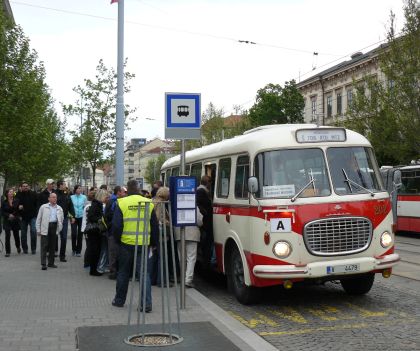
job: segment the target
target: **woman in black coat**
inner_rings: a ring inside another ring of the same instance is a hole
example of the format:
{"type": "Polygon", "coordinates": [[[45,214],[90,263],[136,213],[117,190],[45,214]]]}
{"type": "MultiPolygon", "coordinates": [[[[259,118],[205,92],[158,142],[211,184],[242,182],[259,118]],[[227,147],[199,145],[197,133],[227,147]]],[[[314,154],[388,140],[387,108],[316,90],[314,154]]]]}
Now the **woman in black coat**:
{"type": "Polygon", "coordinates": [[[104,207],[109,196],[108,192],[104,189],[100,189],[96,194],[87,213],[87,224],[85,230],[88,238],[87,245],[88,256],[88,260],[90,267],[90,275],[95,276],[100,276],[103,274],[97,271],[97,267],[100,255],[101,247],[101,241],[103,233],[106,232],[106,227],[105,222],[103,218],[104,212],[104,207]],[[89,230],[88,231],[89,227],[94,229],[89,230]]]}
{"type": "Polygon", "coordinates": [[[9,189],[6,194],[4,201],[3,199],[1,210],[2,210],[3,222],[6,238],[5,242],[6,250],[6,257],[9,257],[11,252],[11,247],[10,242],[11,232],[13,232],[14,239],[16,248],[18,253],[21,253],[19,233],[20,227],[20,220],[18,211],[19,201],[14,196],[14,189],[9,189]]]}

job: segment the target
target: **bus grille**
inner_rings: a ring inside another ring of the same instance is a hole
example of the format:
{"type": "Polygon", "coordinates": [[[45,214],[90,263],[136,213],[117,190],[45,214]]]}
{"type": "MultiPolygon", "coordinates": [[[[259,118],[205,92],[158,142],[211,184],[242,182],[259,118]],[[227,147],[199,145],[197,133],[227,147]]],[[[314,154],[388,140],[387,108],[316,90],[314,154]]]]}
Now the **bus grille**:
{"type": "Polygon", "coordinates": [[[314,255],[323,256],[345,255],[352,254],[363,251],[368,248],[372,237],[372,224],[367,218],[359,217],[342,217],[338,218],[324,219],[313,221],[305,225],[304,230],[304,238],[305,244],[309,252],[314,255]]]}

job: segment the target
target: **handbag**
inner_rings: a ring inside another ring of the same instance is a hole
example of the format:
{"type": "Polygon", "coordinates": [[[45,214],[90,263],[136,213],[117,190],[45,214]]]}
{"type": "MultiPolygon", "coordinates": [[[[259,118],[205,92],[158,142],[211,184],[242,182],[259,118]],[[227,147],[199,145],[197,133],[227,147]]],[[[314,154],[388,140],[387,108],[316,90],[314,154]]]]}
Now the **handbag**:
{"type": "Polygon", "coordinates": [[[89,235],[90,234],[98,234],[100,231],[100,227],[98,223],[96,223],[88,222],[85,227],[85,233],[89,235]]]}

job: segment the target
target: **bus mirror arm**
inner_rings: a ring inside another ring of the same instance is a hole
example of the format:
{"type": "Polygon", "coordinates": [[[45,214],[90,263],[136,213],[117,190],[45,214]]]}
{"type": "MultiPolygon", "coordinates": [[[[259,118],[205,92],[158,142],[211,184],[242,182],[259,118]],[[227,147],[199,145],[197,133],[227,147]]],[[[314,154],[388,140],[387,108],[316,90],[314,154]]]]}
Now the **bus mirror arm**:
{"type": "Polygon", "coordinates": [[[250,194],[249,199],[249,204],[251,204],[251,197],[253,196],[256,201],[257,201],[258,205],[258,212],[262,211],[261,210],[261,206],[260,203],[258,199],[255,195],[258,191],[258,181],[256,177],[249,177],[248,180],[248,190],[250,194]]]}

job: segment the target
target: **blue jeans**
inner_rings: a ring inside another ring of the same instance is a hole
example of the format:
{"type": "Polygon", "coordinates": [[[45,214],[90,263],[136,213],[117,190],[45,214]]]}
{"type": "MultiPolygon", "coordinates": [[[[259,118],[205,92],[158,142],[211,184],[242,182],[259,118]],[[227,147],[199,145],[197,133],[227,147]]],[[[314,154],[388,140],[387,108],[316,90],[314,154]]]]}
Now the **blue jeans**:
{"type": "MultiPolygon", "coordinates": [[[[133,268],[135,247],[134,245],[128,245],[121,243],[119,248],[118,263],[118,270],[117,275],[116,288],[115,303],[120,304],[124,304],[126,300],[128,289],[130,274],[132,266],[133,268]]],[[[146,308],[152,306],[151,283],[149,269],[145,277],[146,279],[146,308]]],[[[142,246],[138,246],[137,258],[136,267],[136,271],[140,272],[142,265],[142,246]]],[[[140,305],[142,305],[143,299],[143,285],[142,288],[142,294],[140,305]]],[[[136,284],[133,281],[132,284],[136,284]]],[[[148,264],[148,269],[150,266],[148,264]]]]}
{"type": "Polygon", "coordinates": [[[27,233],[28,224],[30,227],[30,235],[31,249],[32,253],[36,252],[37,241],[36,226],[36,217],[33,218],[28,220],[29,219],[22,219],[21,222],[21,243],[23,251],[26,253],[28,252],[27,233]]]}

